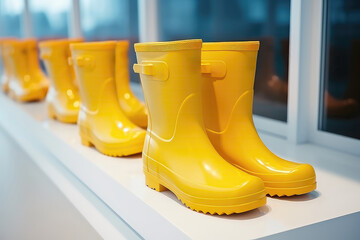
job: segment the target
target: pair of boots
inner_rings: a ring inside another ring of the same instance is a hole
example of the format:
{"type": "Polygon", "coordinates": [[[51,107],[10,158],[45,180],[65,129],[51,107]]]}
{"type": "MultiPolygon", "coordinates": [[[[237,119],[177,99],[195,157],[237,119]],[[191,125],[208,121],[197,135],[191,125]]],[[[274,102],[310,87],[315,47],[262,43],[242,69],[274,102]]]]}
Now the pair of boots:
{"type": "Polygon", "coordinates": [[[7,39],[2,41],[1,42],[1,49],[5,73],[2,83],[2,87],[4,91],[9,93],[10,97],[18,101],[24,102],[41,100],[45,98],[48,88],[48,82],[39,65],[36,39],[26,39],[22,40],[14,39],[7,39]]]}
{"type": "Polygon", "coordinates": [[[149,114],[148,128],[143,151],[144,170],[147,186],[158,191],[170,190],[187,206],[199,212],[215,214],[229,214],[242,212],[257,208],[266,203],[266,195],[290,196],[307,193],[316,188],[315,172],[311,165],[294,163],[277,157],[265,146],[259,137],[254,126],[252,116],[253,86],[259,42],[238,42],[204,43],[200,40],[188,40],[169,42],[141,43],[134,44],[138,63],[134,65],[134,71],[139,73],[149,114]]]}
{"type": "MultiPolygon", "coordinates": [[[[82,43],[83,39],[62,39],[58,40],[52,40],[40,42],[39,46],[42,60],[44,61],[51,84],[47,98],[49,116],[62,122],[71,123],[76,123],[77,121],[80,103],[80,99],[78,89],[78,85],[71,60],[70,44],[75,43],[82,43]]],[[[139,127],[147,127],[147,117],[144,105],[134,96],[130,89],[129,83],[128,62],[128,41],[119,41],[116,46],[116,81],[117,95],[120,106],[126,116],[139,127]]]]}
{"type": "Polygon", "coordinates": [[[44,63],[50,82],[50,86],[46,98],[49,117],[65,123],[76,123],[78,115],[80,103],[80,100],[77,83],[75,78],[74,69],[69,61],[70,55],[70,49],[69,47],[71,43],[82,42],[82,39],[61,39],[57,40],[50,40],[39,42],[40,57],[44,63]]]}
{"type": "Polygon", "coordinates": [[[130,89],[129,83],[128,60],[128,41],[107,41],[105,42],[75,43],[70,43],[71,55],[71,61],[75,71],[75,75],[79,85],[79,90],[81,102],[77,122],[79,126],[81,140],[83,145],[90,146],[95,146],[101,153],[111,156],[125,156],[141,152],[145,137],[145,131],[142,127],[147,127],[147,113],[144,106],[133,94],[130,89]]]}

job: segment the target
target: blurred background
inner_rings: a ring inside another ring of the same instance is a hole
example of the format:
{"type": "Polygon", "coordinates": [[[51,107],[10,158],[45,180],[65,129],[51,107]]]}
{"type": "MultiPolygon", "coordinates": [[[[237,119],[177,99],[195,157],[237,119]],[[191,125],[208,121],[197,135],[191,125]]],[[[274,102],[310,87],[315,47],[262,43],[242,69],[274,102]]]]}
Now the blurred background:
{"type": "MultiPolygon", "coordinates": [[[[158,0],[157,9],[158,37],[160,41],[176,40],[194,38],[201,38],[205,41],[236,41],[257,40],[261,42],[258,58],[255,85],[254,114],[281,122],[286,123],[288,114],[289,52],[290,12],[291,0],[229,0],[225,1],[217,0],[158,0]]],[[[320,80],[321,86],[318,129],[323,131],[360,139],[360,82],[360,70],[359,66],[360,50],[360,0],[324,0],[323,18],[322,65],[320,80]]],[[[0,0],[0,36],[24,37],[27,30],[35,37],[42,39],[69,37],[72,25],[71,19],[74,0],[51,1],[45,0],[0,0]],[[23,17],[30,13],[29,23],[24,26],[23,17]]],[[[139,42],[139,15],[138,1],[132,0],[77,0],[79,7],[81,32],[87,41],[94,41],[112,39],[129,39],[132,43],[139,42]]],[[[136,62],[134,50],[130,49],[129,56],[131,65],[136,62]]],[[[138,75],[131,70],[131,80],[135,83],[139,83],[138,75]]]]}

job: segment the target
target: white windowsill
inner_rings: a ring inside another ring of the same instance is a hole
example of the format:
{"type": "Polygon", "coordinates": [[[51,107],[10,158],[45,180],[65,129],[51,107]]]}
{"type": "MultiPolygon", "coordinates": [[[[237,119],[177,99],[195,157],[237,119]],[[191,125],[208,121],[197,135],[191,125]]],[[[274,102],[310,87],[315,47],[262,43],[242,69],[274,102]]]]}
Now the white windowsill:
{"type": "MultiPolygon", "coordinates": [[[[169,191],[160,193],[147,188],[144,183],[144,177],[142,171],[142,161],[140,155],[124,158],[113,158],[102,155],[93,148],[81,146],[76,125],[62,124],[47,118],[45,102],[21,104],[14,102],[4,95],[0,93],[0,124],[20,143],[27,149],[34,148],[53,156],[95,194],[102,200],[103,204],[112,209],[117,217],[122,218],[129,226],[146,239],[157,239],[161,238],[182,239],[186,237],[197,239],[231,239],[254,238],[262,237],[352,213],[360,210],[360,161],[359,157],[311,144],[294,145],[281,138],[269,135],[261,134],[262,138],[268,147],[282,157],[293,161],[310,163],[314,166],[317,175],[318,189],[310,194],[286,198],[268,198],[267,205],[255,210],[246,213],[227,216],[214,216],[197,213],[188,209],[169,191]]],[[[110,226],[94,226],[95,229],[105,229],[110,226]]],[[[112,225],[114,221],[109,218],[108,222],[102,223],[112,225]]],[[[85,207],[81,212],[87,211],[85,207]]],[[[84,217],[90,216],[85,213],[84,217]]]]}

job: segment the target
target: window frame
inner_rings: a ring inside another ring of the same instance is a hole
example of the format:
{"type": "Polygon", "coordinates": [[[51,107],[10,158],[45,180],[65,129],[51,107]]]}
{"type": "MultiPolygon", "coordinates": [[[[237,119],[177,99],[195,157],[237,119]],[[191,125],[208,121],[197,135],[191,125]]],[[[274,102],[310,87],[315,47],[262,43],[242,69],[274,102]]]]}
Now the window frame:
{"type": "Polygon", "coordinates": [[[289,97],[288,112],[289,125],[288,140],[296,144],[305,143],[309,142],[356,155],[360,155],[360,140],[324,131],[319,129],[319,121],[321,117],[321,113],[320,109],[323,104],[323,99],[324,67],[325,49],[326,45],[324,43],[326,35],[325,18],[327,0],[316,0],[310,1],[302,0],[292,0],[291,5],[291,10],[290,55],[289,97]]]}

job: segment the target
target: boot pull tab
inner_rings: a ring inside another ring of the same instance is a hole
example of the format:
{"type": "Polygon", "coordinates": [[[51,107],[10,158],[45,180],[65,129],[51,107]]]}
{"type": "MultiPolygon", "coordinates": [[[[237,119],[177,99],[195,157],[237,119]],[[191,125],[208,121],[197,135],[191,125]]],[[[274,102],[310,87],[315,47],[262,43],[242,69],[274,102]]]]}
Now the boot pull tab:
{"type": "Polygon", "coordinates": [[[40,57],[42,60],[49,60],[51,56],[50,54],[41,54],[40,57]]]}
{"type": "Polygon", "coordinates": [[[201,63],[201,72],[204,74],[209,76],[213,78],[223,78],[227,75],[226,74],[227,71],[225,62],[224,62],[220,60],[202,60],[201,63]]]}
{"type": "Polygon", "coordinates": [[[135,64],[133,65],[133,69],[135,73],[143,74],[149,76],[154,80],[166,81],[167,80],[169,75],[168,67],[166,63],[167,62],[157,61],[144,61],[140,64],[135,64]]]}
{"type": "Polygon", "coordinates": [[[143,74],[147,75],[151,75],[152,77],[154,71],[153,71],[154,66],[151,64],[134,64],[133,69],[135,73],[143,74]]]}
{"type": "Polygon", "coordinates": [[[52,55],[50,51],[41,51],[40,55],[40,59],[45,60],[47,60],[51,59],[52,55]]]}
{"type": "Polygon", "coordinates": [[[75,62],[79,67],[83,67],[87,69],[91,69],[94,68],[95,64],[95,62],[92,56],[87,56],[83,55],[85,56],[80,56],[76,57],[75,62]]]}
{"type": "Polygon", "coordinates": [[[67,61],[68,59],[68,64],[69,66],[73,66],[73,61],[72,57],[68,57],[67,61]]]}

